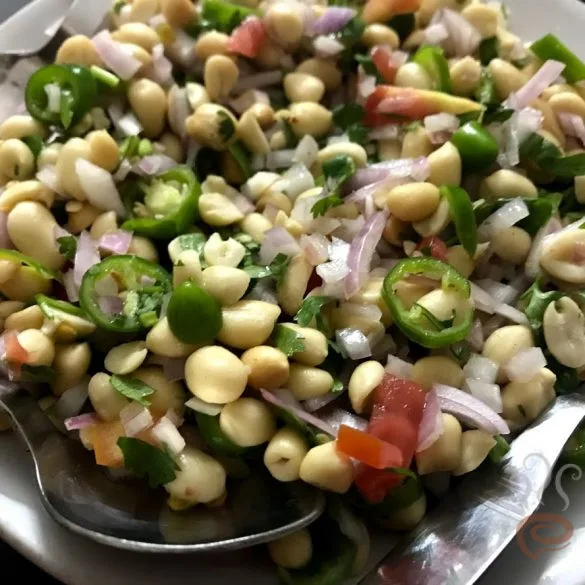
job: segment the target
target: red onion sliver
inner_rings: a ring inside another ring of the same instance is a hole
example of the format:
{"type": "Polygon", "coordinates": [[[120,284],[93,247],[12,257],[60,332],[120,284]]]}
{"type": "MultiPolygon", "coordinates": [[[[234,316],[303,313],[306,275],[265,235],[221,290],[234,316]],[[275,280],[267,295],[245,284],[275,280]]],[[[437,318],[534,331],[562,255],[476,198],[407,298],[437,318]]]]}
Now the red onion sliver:
{"type": "Polygon", "coordinates": [[[518,90],[510,95],[504,103],[504,107],[512,108],[516,110],[520,110],[526,107],[541,95],[541,93],[557,80],[565,68],[565,64],[554,60],[547,60],[532,78],[518,90]]]}
{"type": "Polygon", "coordinates": [[[121,229],[114,232],[106,233],[99,240],[98,247],[114,254],[126,254],[130,247],[132,240],[132,233],[121,229]]]}
{"type": "Polygon", "coordinates": [[[75,270],[71,269],[63,274],[63,282],[67,296],[69,301],[73,303],[77,302],[79,299],[79,288],[75,282],[74,271],[75,270]]]}
{"type": "Polygon", "coordinates": [[[268,265],[272,262],[277,255],[281,253],[290,256],[295,256],[301,251],[296,239],[283,227],[277,226],[267,231],[259,252],[260,260],[263,264],[268,265]]]}
{"type": "Polygon", "coordinates": [[[422,417],[418,432],[418,438],[416,451],[417,453],[426,449],[432,445],[442,434],[444,429],[442,413],[438,397],[435,391],[432,389],[425,395],[425,403],[422,417]]]}
{"type": "Polygon", "coordinates": [[[558,112],[557,117],[564,133],[568,136],[575,137],[579,139],[582,145],[585,145],[585,124],[582,118],[577,114],[566,112],[558,112]]]}
{"type": "Polygon", "coordinates": [[[99,55],[106,65],[111,70],[122,79],[126,81],[132,78],[138,71],[142,67],[142,63],[130,54],[121,43],[114,41],[109,31],[103,30],[93,37],[92,41],[99,55]]]}
{"type": "Polygon", "coordinates": [[[481,33],[463,16],[460,13],[448,8],[444,8],[436,11],[429,25],[435,25],[440,24],[444,26],[449,36],[448,40],[449,44],[456,56],[462,57],[473,54],[478,47],[482,39],[481,33]]]}
{"type": "Polygon", "coordinates": [[[152,52],[153,61],[151,66],[149,69],[147,76],[160,85],[167,88],[173,81],[172,72],[173,66],[171,61],[164,54],[164,44],[158,44],[153,47],[152,52]]]}
{"type": "Polygon", "coordinates": [[[161,174],[178,166],[178,164],[175,160],[168,156],[163,154],[153,154],[144,157],[139,161],[133,165],[132,170],[138,174],[149,176],[153,176],[161,174]]]}
{"type": "Polygon", "coordinates": [[[88,427],[93,426],[101,422],[99,416],[94,412],[90,413],[87,413],[68,418],[64,422],[65,429],[69,431],[76,430],[80,430],[88,427]]]}
{"type": "Polygon", "coordinates": [[[78,239],[77,249],[74,260],[74,265],[73,269],[74,273],[74,281],[76,286],[79,287],[81,283],[84,274],[90,267],[100,262],[100,257],[96,242],[91,238],[88,232],[82,231],[78,239]]]}
{"type": "Polygon", "coordinates": [[[501,413],[503,410],[503,406],[500,388],[497,384],[489,383],[478,380],[469,379],[471,380],[466,380],[466,385],[472,396],[476,398],[485,404],[496,413],[501,413]]]}
{"type": "Polygon", "coordinates": [[[311,412],[311,413],[321,409],[337,399],[343,394],[340,392],[336,393],[330,392],[323,396],[303,401],[302,405],[306,411],[311,412]]]}
{"type": "Polygon", "coordinates": [[[344,349],[350,359],[355,360],[363,359],[371,356],[371,348],[367,337],[361,330],[354,328],[345,328],[336,331],[336,340],[344,349]]]}
{"type": "Polygon", "coordinates": [[[323,15],[313,22],[309,32],[314,35],[324,35],[339,32],[356,14],[356,10],[350,8],[334,6],[330,6],[325,11],[323,15]]]}

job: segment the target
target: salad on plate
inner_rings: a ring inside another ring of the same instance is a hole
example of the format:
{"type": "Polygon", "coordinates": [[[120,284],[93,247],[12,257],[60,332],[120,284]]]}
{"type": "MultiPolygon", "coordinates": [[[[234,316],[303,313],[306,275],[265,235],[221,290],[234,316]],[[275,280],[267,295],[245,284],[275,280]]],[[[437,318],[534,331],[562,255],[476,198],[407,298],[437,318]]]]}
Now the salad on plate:
{"type": "MultiPolygon", "coordinates": [[[[0,357],[4,376],[33,393],[59,430],[82,442],[97,465],[118,477],[135,476],[168,493],[168,505],[176,514],[194,506],[222,507],[230,497],[230,485],[249,474],[268,473],[279,482],[303,481],[328,493],[328,510],[315,524],[267,546],[284,582],[300,585],[335,585],[362,571],[369,555],[368,525],[409,531],[464,474],[503,461],[510,442],[562,393],[577,390],[585,374],[585,64],[552,34],[526,44],[507,29],[507,9],[502,3],[458,0],[376,0],[330,3],[307,0],[127,0],[115,0],[107,27],[90,38],[78,34],[62,42],[51,65],[35,59],[15,63],[3,84],[0,120],[0,357]]],[[[582,465],[585,460],[585,437],[578,431],[563,456],[582,465]]]]}

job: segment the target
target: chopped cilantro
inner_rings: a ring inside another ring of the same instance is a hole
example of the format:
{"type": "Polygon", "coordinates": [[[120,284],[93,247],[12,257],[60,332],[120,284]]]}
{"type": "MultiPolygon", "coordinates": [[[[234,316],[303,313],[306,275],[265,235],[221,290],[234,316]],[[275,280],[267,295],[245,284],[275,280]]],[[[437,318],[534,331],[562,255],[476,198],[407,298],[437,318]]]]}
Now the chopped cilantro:
{"type": "Polygon", "coordinates": [[[313,206],[311,210],[313,217],[323,216],[330,208],[343,204],[343,200],[340,195],[340,189],[345,182],[355,173],[356,167],[352,158],[346,155],[340,155],[326,161],[322,164],[323,174],[326,184],[332,184],[328,195],[318,200],[313,206]]]}
{"type": "Polygon", "coordinates": [[[343,204],[343,200],[337,193],[333,193],[320,199],[312,206],[311,211],[314,218],[325,215],[326,212],[331,208],[339,206],[343,204]]]}
{"type": "Polygon", "coordinates": [[[251,155],[245,146],[240,142],[240,141],[236,141],[229,146],[229,151],[232,156],[241,170],[244,177],[248,179],[252,176],[253,172],[251,166],[251,155]]]}
{"type": "Polygon", "coordinates": [[[293,356],[296,353],[305,351],[304,337],[296,331],[284,325],[277,325],[272,336],[272,340],[275,346],[289,358],[293,356]]]}
{"type": "Polygon", "coordinates": [[[480,44],[479,49],[479,55],[481,63],[486,66],[494,59],[498,58],[499,44],[498,38],[495,36],[488,38],[484,39],[480,44]]]}
{"type": "Polygon", "coordinates": [[[340,105],[334,108],[332,113],[333,115],[333,121],[335,125],[344,130],[354,124],[361,123],[364,117],[365,113],[364,107],[352,101],[351,103],[340,105]]]}
{"type": "Polygon", "coordinates": [[[253,279],[258,279],[271,277],[275,279],[277,286],[280,286],[285,275],[290,259],[287,255],[281,253],[276,256],[269,266],[262,266],[252,265],[244,266],[243,270],[253,279]]]}
{"type": "Polygon", "coordinates": [[[334,297],[324,296],[310,296],[305,298],[294,319],[298,324],[304,327],[310,325],[314,319],[318,330],[324,332],[329,330],[329,325],[326,319],[322,314],[323,307],[333,301],[334,301],[334,297]]]}
{"type": "Polygon", "coordinates": [[[59,246],[59,253],[64,256],[68,260],[73,261],[75,257],[77,249],[77,240],[74,236],[70,235],[68,236],[64,236],[57,238],[57,242],[59,246]]]}
{"type": "Polygon", "coordinates": [[[344,391],[344,384],[338,379],[334,378],[334,382],[332,387],[330,391],[334,394],[338,394],[344,391]]]}
{"type": "Polygon", "coordinates": [[[225,142],[229,141],[234,135],[236,130],[234,122],[231,118],[225,111],[220,110],[216,113],[219,119],[219,131],[220,135],[225,142]]]}
{"type": "Polygon", "coordinates": [[[26,144],[33,154],[35,160],[39,155],[43,148],[43,142],[42,138],[37,135],[27,136],[20,139],[26,144]]]}
{"type": "Polygon", "coordinates": [[[125,437],[120,437],[117,443],[124,456],[124,464],[127,469],[131,471],[137,476],[142,478],[147,477],[151,488],[155,488],[166,484],[172,481],[176,478],[176,473],[180,468],[168,452],[157,448],[145,442],[135,438],[125,437]]]}
{"type": "Polygon", "coordinates": [[[122,395],[129,399],[137,402],[144,406],[149,406],[151,401],[146,398],[154,393],[154,389],[140,380],[136,378],[128,376],[124,376],[112,375],[110,378],[110,383],[114,389],[122,395]]]}

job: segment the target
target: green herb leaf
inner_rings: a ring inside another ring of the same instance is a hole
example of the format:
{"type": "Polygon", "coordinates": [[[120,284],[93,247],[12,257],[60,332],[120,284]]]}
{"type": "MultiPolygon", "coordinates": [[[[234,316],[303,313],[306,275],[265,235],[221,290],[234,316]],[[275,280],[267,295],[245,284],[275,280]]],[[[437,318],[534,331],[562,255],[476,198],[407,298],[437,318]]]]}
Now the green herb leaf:
{"type": "Polygon", "coordinates": [[[56,374],[55,369],[49,366],[31,366],[26,364],[21,367],[21,374],[20,381],[35,383],[49,383],[55,380],[56,374]]]}
{"type": "Polygon", "coordinates": [[[343,204],[343,200],[340,195],[340,189],[345,182],[355,173],[356,167],[352,158],[346,155],[338,155],[326,161],[322,164],[322,169],[325,182],[329,187],[329,195],[320,199],[314,204],[311,210],[314,218],[325,214],[328,209],[343,204]]]}
{"type": "Polygon", "coordinates": [[[365,115],[365,109],[361,105],[354,102],[337,106],[333,110],[333,121],[335,125],[344,130],[355,124],[360,124],[365,115]]]}
{"type": "Polygon", "coordinates": [[[322,310],[324,306],[335,300],[333,297],[325,296],[310,296],[305,298],[294,319],[298,324],[304,327],[309,326],[314,319],[316,323],[317,329],[323,332],[328,331],[329,326],[325,318],[322,314],[322,310]]]}
{"type": "Polygon", "coordinates": [[[229,141],[234,135],[236,130],[233,120],[230,117],[224,110],[220,110],[216,113],[219,119],[219,131],[220,135],[225,142],[229,141]]]}
{"type": "Polygon", "coordinates": [[[369,136],[369,132],[367,128],[360,124],[353,124],[346,129],[346,133],[350,141],[354,143],[359,144],[363,146],[370,142],[369,136]]]}
{"type": "Polygon", "coordinates": [[[157,448],[145,442],[135,438],[125,437],[120,437],[117,443],[124,456],[124,464],[127,469],[131,471],[137,476],[143,478],[147,477],[151,488],[162,486],[172,481],[176,478],[176,473],[180,468],[168,452],[157,448]]]}
{"type": "Polygon", "coordinates": [[[396,467],[391,467],[386,469],[386,471],[411,478],[417,480],[418,478],[417,474],[412,470],[408,468],[396,467]]]}
{"type": "Polygon", "coordinates": [[[351,48],[359,42],[366,26],[365,22],[358,16],[356,16],[343,26],[339,32],[335,36],[336,40],[342,43],[347,49],[351,48]]]}
{"type": "Polygon", "coordinates": [[[253,172],[251,166],[251,154],[240,141],[236,141],[230,145],[229,150],[230,153],[240,168],[245,178],[248,179],[252,176],[253,172]]]}
{"type": "Polygon", "coordinates": [[[330,392],[334,394],[338,394],[344,391],[344,384],[338,379],[334,378],[334,382],[330,392]]]}
{"type": "Polygon", "coordinates": [[[506,108],[499,106],[492,108],[488,107],[483,116],[482,121],[484,125],[488,125],[494,123],[499,123],[507,121],[514,114],[514,110],[506,108]]]}
{"type": "Polygon", "coordinates": [[[482,65],[487,66],[494,59],[498,58],[499,44],[499,39],[495,36],[483,40],[480,44],[479,49],[479,55],[482,65]]]}
{"type": "Polygon", "coordinates": [[[149,406],[151,401],[146,398],[153,394],[155,390],[151,387],[135,377],[112,375],[110,378],[110,383],[115,390],[128,399],[135,401],[144,406],[149,406]]]}
{"type": "Polygon", "coordinates": [[[75,257],[77,249],[77,239],[72,235],[60,237],[56,240],[59,246],[59,253],[64,256],[68,260],[73,261],[75,257]]]}
{"type": "Polygon", "coordinates": [[[272,336],[272,341],[277,348],[290,358],[296,353],[305,351],[304,337],[299,333],[288,327],[283,325],[277,325],[272,336]]]}
{"type": "Polygon", "coordinates": [[[42,150],[44,145],[43,141],[41,137],[37,135],[32,135],[21,138],[21,141],[25,143],[31,151],[35,159],[38,157],[42,150]]]}
{"type": "Polygon", "coordinates": [[[254,265],[244,266],[243,270],[253,279],[258,279],[271,277],[275,279],[277,287],[280,286],[285,275],[290,261],[290,257],[281,253],[276,256],[269,266],[258,266],[254,265]]]}
{"type": "Polygon", "coordinates": [[[225,0],[206,0],[202,3],[201,18],[202,22],[208,30],[215,30],[229,34],[248,16],[257,14],[257,11],[225,0]]]}
{"type": "Polygon", "coordinates": [[[386,24],[396,32],[400,39],[401,43],[414,31],[416,24],[414,13],[406,13],[397,15],[387,22],[386,24]]]}
{"type": "Polygon", "coordinates": [[[365,74],[370,76],[374,76],[379,83],[383,81],[380,75],[369,54],[356,54],[354,57],[356,61],[363,69],[365,74]]]}
{"type": "Polygon", "coordinates": [[[475,93],[475,97],[478,102],[486,106],[494,104],[499,104],[494,82],[488,70],[485,67],[482,72],[480,83],[475,93]]]}
{"type": "Polygon", "coordinates": [[[488,455],[491,461],[496,464],[499,464],[510,449],[510,444],[501,435],[495,436],[496,444],[490,451],[488,455]]]}
{"type": "Polygon", "coordinates": [[[315,202],[311,209],[311,212],[314,218],[325,215],[329,209],[339,206],[343,204],[343,199],[336,193],[332,194],[324,197],[315,202]]]}

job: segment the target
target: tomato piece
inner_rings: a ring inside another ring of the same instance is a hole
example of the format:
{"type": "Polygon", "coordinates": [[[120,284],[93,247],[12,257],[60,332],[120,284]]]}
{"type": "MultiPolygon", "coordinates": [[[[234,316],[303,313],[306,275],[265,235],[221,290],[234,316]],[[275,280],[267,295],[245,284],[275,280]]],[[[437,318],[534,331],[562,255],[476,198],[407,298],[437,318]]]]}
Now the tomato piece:
{"type": "Polygon", "coordinates": [[[392,50],[386,47],[381,46],[377,46],[372,49],[371,56],[372,61],[379,73],[386,82],[392,84],[394,81],[398,70],[398,66],[394,61],[392,57],[392,50]]]}
{"type": "Polygon", "coordinates": [[[229,51],[243,55],[250,58],[257,57],[264,45],[267,39],[267,34],[265,26],[262,20],[255,16],[250,16],[243,21],[240,25],[233,30],[227,43],[227,47],[229,51]]]}
{"type": "Polygon", "coordinates": [[[381,470],[375,469],[361,464],[357,470],[354,482],[359,491],[364,499],[370,503],[375,504],[381,503],[390,492],[404,481],[404,476],[391,471],[381,470]]]}
{"type": "Polygon", "coordinates": [[[117,443],[119,438],[125,436],[124,427],[120,421],[98,423],[89,428],[88,433],[88,437],[93,449],[97,465],[113,468],[118,468],[124,466],[124,457],[122,452],[117,443]]]}
{"type": "Polygon", "coordinates": [[[314,269],[309,279],[307,286],[307,293],[314,289],[319,287],[323,284],[323,280],[321,278],[316,272],[314,269]]]}
{"type": "Polygon", "coordinates": [[[416,12],[419,8],[421,0],[368,0],[363,9],[361,16],[366,23],[380,22],[382,23],[388,21],[394,16],[400,14],[416,12]]]}
{"type": "Polygon", "coordinates": [[[448,249],[446,245],[442,239],[436,236],[431,236],[423,238],[417,247],[418,250],[428,250],[431,256],[441,261],[445,262],[447,258],[447,253],[448,249]]]}
{"type": "Polygon", "coordinates": [[[404,121],[405,118],[411,120],[421,120],[428,115],[435,113],[437,108],[415,90],[411,88],[396,87],[385,85],[379,85],[367,98],[365,104],[365,109],[367,114],[366,123],[371,126],[375,126],[395,121],[404,121]]]}
{"type": "Polygon", "coordinates": [[[28,352],[22,347],[18,340],[17,333],[14,331],[6,331],[4,334],[4,339],[6,355],[6,360],[14,365],[19,366],[26,364],[29,358],[28,352]]]}
{"type": "Polygon", "coordinates": [[[410,422],[418,430],[422,417],[426,395],[424,389],[418,384],[412,381],[397,377],[390,374],[386,374],[382,381],[374,391],[372,416],[370,422],[386,413],[400,416],[410,422]]]}
{"type": "Polygon", "coordinates": [[[341,425],[337,438],[336,446],[338,451],[359,461],[364,464],[376,469],[386,469],[392,467],[400,467],[402,464],[402,453],[396,446],[385,441],[369,433],[352,428],[345,425],[341,425]]]}

